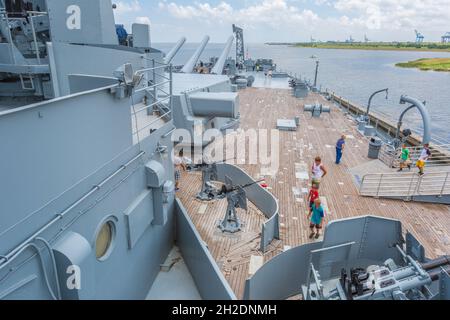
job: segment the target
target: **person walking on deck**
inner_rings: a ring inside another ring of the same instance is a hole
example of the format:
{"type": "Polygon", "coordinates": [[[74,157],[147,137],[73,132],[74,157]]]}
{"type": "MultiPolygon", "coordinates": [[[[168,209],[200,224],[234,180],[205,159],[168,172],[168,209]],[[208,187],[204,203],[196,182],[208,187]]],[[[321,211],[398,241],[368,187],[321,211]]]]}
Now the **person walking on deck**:
{"type": "Polygon", "coordinates": [[[424,170],[426,163],[430,158],[431,156],[431,152],[429,146],[429,144],[425,144],[418,161],[417,160],[416,166],[418,167],[419,171],[419,175],[422,176],[424,175],[424,170]]]}
{"type": "Polygon", "coordinates": [[[405,167],[408,167],[410,171],[411,169],[411,163],[410,156],[410,152],[406,145],[407,144],[403,144],[402,149],[400,161],[400,168],[398,171],[398,172],[402,172],[405,167]]]}
{"type": "Polygon", "coordinates": [[[319,189],[321,181],[327,174],[328,173],[325,167],[322,163],[322,161],[321,157],[316,157],[312,167],[312,185],[316,185],[318,189],[319,189]]]}
{"type": "Polygon", "coordinates": [[[319,193],[318,186],[315,184],[313,184],[312,188],[309,193],[307,201],[309,204],[309,214],[312,214],[313,207],[315,202],[315,200],[320,198],[319,193]]]}
{"type": "Polygon", "coordinates": [[[311,233],[309,237],[311,239],[316,238],[314,239],[319,239],[320,235],[320,233],[321,229],[322,231],[325,214],[323,207],[322,207],[320,198],[315,200],[314,204],[310,213],[308,216],[308,220],[310,220],[310,225],[311,233]],[[315,228],[316,232],[314,230],[315,228]]]}
{"type": "Polygon", "coordinates": [[[336,163],[338,166],[341,162],[341,161],[346,144],[346,137],[345,135],[341,135],[343,136],[337,141],[336,148],[336,163]]]}
{"type": "Polygon", "coordinates": [[[179,191],[180,190],[179,186],[181,178],[181,170],[186,171],[187,168],[185,163],[183,159],[184,158],[184,154],[182,149],[179,153],[179,156],[175,156],[174,158],[175,174],[175,187],[176,191],[179,191]]]}

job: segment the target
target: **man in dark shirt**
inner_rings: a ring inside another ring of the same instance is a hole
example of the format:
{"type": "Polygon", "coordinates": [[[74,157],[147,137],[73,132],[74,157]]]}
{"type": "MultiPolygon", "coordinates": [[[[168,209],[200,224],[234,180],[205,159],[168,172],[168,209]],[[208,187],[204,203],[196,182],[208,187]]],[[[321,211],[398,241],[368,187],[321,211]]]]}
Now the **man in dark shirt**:
{"type": "Polygon", "coordinates": [[[346,136],[344,135],[342,135],[341,139],[338,140],[336,146],[336,164],[339,165],[341,161],[345,147],[346,141],[346,136]]]}

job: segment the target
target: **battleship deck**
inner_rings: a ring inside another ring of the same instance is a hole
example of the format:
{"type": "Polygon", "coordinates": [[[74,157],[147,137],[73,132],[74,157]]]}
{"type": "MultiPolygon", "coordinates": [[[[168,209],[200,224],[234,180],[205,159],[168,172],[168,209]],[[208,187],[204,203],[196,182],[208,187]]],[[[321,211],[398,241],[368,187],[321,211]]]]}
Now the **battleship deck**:
{"type": "MultiPolygon", "coordinates": [[[[313,160],[318,155],[322,156],[329,173],[324,179],[321,188],[321,195],[325,201],[328,221],[370,214],[402,221],[404,232],[409,231],[425,246],[428,257],[432,258],[450,253],[450,214],[449,207],[445,205],[427,204],[360,197],[353,173],[360,168],[368,169],[368,140],[357,131],[354,121],[333,105],[331,114],[324,114],[319,118],[312,118],[310,113],[303,113],[303,105],[318,102],[329,105],[320,95],[311,94],[307,99],[297,99],[291,96],[290,91],[281,89],[250,88],[240,92],[241,120],[241,128],[245,130],[252,129],[274,129],[278,119],[292,119],[299,115],[301,124],[297,132],[280,132],[280,164],[278,174],[265,177],[270,190],[280,201],[280,241],[274,241],[265,255],[258,251],[260,239],[261,225],[265,217],[251,204],[248,213],[240,212],[240,216],[245,224],[244,230],[236,235],[223,235],[217,228],[217,222],[225,216],[226,200],[209,203],[203,203],[194,199],[201,186],[201,175],[197,173],[183,173],[181,191],[178,196],[186,207],[198,230],[238,298],[242,298],[246,279],[261,265],[261,256],[266,262],[287,248],[309,243],[309,223],[306,216],[307,208],[305,189],[310,181],[298,179],[308,172],[313,160]],[[334,164],[335,156],[335,143],[342,133],[348,136],[347,147],[342,164],[338,166],[334,164]]],[[[261,178],[261,167],[257,165],[244,165],[243,168],[255,179],[261,178]]]]}

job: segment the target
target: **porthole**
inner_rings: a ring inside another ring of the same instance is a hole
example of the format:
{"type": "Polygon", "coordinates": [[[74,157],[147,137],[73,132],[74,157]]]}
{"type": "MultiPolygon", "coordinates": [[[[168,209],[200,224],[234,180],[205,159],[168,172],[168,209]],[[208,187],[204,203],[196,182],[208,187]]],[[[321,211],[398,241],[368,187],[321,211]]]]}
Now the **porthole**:
{"type": "Polygon", "coordinates": [[[96,258],[100,261],[105,261],[110,255],[113,249],[115,234],[116,233],[115,224],[112,220],[108,220],[102,224],[97,233],[95,244],[96,258]]]}

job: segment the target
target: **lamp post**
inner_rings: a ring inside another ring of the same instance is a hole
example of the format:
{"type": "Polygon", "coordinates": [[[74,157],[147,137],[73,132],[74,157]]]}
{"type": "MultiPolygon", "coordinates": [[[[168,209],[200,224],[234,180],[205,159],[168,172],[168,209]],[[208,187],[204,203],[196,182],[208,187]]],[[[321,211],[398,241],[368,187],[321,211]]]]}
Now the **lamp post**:
{"type": "Polygon", "coordinates": [[[314,83],[314,88],[317,88],[318,72],[319,68],[319,65],[320,63],[318,59],[316,62],[315,76],[314,83]]]}

